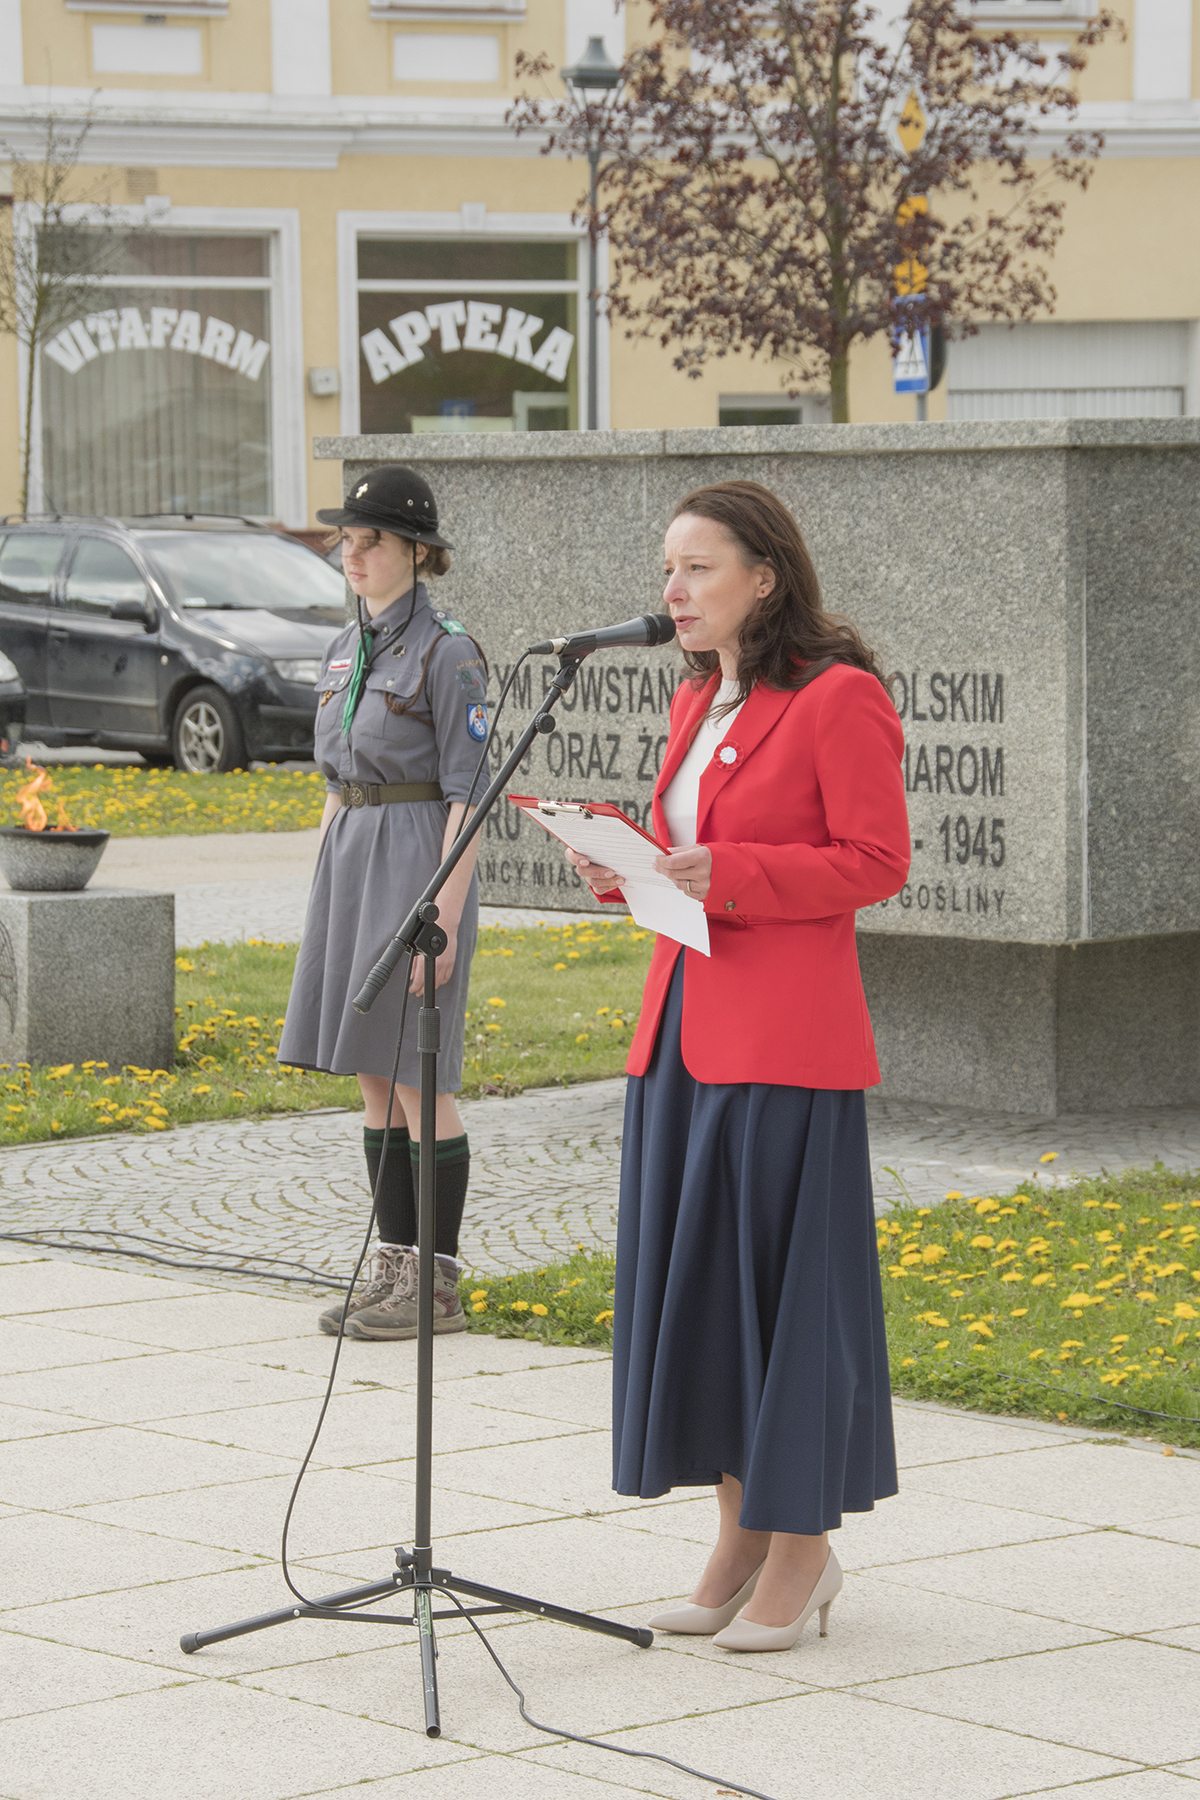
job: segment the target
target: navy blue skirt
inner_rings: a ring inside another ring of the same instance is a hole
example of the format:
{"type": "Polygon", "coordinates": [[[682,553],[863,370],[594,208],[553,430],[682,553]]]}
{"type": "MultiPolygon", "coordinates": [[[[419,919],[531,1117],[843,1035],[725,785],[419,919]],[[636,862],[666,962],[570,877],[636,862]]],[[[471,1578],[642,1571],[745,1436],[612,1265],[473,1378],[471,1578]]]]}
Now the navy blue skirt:
{"type": "Polygon", "coordinates": [[[672,980],[653,1058],[645,1077],[630,1077],[625,1110],[614,1319],[614,1490],[650,1499],[677,1487],[715,1484],[725,1471],[743,1484],[743,1528],[818,1535],[898,1491],[891,1400],[863,1092],[754,1084],[704,1085],[688,1075],[680,1050],[685,955],[680,957],[672,980]]]}

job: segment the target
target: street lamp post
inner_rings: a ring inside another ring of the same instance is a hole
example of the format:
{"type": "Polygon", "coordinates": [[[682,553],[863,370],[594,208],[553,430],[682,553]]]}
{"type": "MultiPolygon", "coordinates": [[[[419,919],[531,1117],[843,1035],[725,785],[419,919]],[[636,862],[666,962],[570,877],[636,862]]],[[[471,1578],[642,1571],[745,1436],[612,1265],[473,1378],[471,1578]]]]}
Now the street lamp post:
{"type": "Polygon", "coordinates": [[[561,70],[561,76],[581,102],[586,115],[589,171],[589,253],[587,417],[587,430],[598,429],[598,252],[596,222],[598,191],[598,174],[601,150],[599,124],[593,114],[592,94],[603,95],[616,89],[622,81],[622,71],[608,58],[602,37],[590,37],[583,57],[576,64],[561,70]]]}

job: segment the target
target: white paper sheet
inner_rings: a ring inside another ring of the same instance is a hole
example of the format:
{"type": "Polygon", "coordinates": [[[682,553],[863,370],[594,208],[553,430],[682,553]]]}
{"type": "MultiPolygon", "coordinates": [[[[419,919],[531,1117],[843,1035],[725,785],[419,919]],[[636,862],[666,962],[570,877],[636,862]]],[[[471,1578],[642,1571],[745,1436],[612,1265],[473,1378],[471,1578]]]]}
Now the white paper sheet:
{"type": "Polygon", "coordinates": [[[543,812],[537,808],[525,808],[529,817],[536,820],[552,835],[592,861],[617,872],[617,884],[636,923],[646,929],[659,932],[707,956],[710,952],[708,926],[702,903],[680,891],[668,877],[655,869],[655,860],[664,852],[623,818],[601,815],[586,816],[581,812],[543,812]]]}

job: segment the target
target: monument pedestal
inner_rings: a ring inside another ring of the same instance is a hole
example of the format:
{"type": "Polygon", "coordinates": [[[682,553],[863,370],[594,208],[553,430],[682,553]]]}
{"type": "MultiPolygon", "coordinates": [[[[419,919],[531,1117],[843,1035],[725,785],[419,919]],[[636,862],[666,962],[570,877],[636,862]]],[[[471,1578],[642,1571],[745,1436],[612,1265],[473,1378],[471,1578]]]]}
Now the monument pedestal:
{"type": "Polygon", "coordinates": [[[167,893],[94,887],[77,892],[0,892],[0,1062],[54,1064],[94,1060],[107,1062],[115,1072],[125,1065],[164,1070],[174,1063],[174,895],[167,893]]]}
{"type": "Polygon", "coordinates": [[[1200,1103],[1200,932],[1045,946],[861,933],[857,944],[879,1055],[885,1096],[985,1110],[1041,1115],[1200,1103]]]}

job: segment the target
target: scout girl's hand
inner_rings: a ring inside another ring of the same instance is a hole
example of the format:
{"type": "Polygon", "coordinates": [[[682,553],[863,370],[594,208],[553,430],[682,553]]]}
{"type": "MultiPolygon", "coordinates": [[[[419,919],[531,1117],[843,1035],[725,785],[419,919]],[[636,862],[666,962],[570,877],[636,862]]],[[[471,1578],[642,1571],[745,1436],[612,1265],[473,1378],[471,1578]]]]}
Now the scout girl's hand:
{"type": "Polygon", "coordinates": [[[712,875],[712,856],[708,846],[697,845],[656,858],[655,868],[669,877],[680,891],[697,900],[703,900],[709,891],[712,875]]]}
{"type": "Polygon", "coordinates": [[[564,847],[564,855],[569,864],[574,867],[598,896],[614,888],[621,878],[616,872],[611,869],[592,862],[585,856],[568,847],[564,847]]]}
{"type": "MultiPolygon", "coordinates": [[[[456,960],[458,927],[445,921],[438,921],[447,936],[446,950],[437,957],[435,964],[435,986],[442,987],[449,981],[453,973],[456,960]]],[[[424,992],[424,959],[419,956],[414,959],[413,969],[409,985],[410,995],[419,996],[424,992]]]]}

